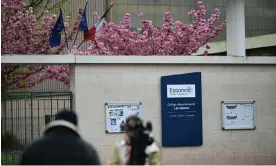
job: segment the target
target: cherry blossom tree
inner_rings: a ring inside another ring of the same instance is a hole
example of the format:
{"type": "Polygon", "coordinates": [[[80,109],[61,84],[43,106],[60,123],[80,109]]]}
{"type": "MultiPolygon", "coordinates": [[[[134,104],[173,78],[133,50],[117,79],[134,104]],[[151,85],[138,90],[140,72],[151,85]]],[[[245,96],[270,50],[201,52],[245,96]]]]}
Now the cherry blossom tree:
{"type": "MultiPolygon", "coordinates": [[[[125,14],[123,20],[118,24],[111,22],[105,22],[101,30],[101,34],[93,41],[91,45],[86,51],[82,51],[74,46],[74,54],[79,55],[171,55],[190,55],[197,52],[199,48],[205,46],[206,50],[203,54],[208,54],[207,49],[209,49],[208,42],[212,41],[225,27],[225,22],[219,23],[220,10],[216,9],[209,19],[205,19],[206,15],[206,9],[202,2],[198,2],[198,6],[197,10],[191,10],[188,14],[191,16],[192,24],[185,24],[179,21],[174,21],[172,16],[169,12],[165,12],[163,25],[159,28],[154,27],[151,21],[144,18],[142,13],[139,13],[142,27],[135,30],[131,30],[131,17],[129,13],[125,14]]],[[[32,8],[24,8],[22,4],[22,0],[1,0],[1,18],[1,38],[2,36],[1,48],[2,54],[62,54],[65,47],[64,37],[60,46],[53,49],[49,47],[48,39],[49,35],[49,31],[55,22],[57,16],[47,14],[47,11],[42,20],[37,20],[33,12],[32,8]]],[[[63,82],[69,86],[69,69],[68,65],[2,65],[2,86],[2,91],[24,88],[29,88],[41,82],[46,79],[54,79],[63,82]]],[[[75,37],[81,17],[82,11],[80,10],[79,15],[71,27],[69,27],[69,18],[65,18],[66,35],[70,42],[75,37]]],[[[96,12],[95,17],[99,18],[96,12]]]]}
{"type": "Polygon", "coordinates": [[[28,8],[32,7],[34,11],[36,14],[36,18],[41,18],[43,15],[45,10],[50,11],[58,10],[59,12],[59,7],[64,5],[65,3],[69,1],[70,0],[61,0],[54,2],[51,0],[24,0],[24,8],[28,8]]]}
{"type": "MultiPolygon", "coordinates": [[[[54,24],[57,17],[56,15],[51,15],[46,11],[43,20],[36,20],[36,16],[33,12],[32,8],[27,9],[23,5],[22,0],[2,0],[1,3],[1,49],[2,55],[9,54],[19,55],[26,54],[59,54],[65,47],[65,39],[63,39],[61,45],[55,48],[50,48],[48,41],[49,35],[49,31],[54,24]]],[[[53,79],[64,82],[65,84],[69,84],[69,72],[68,65],[8,65],[2,64],[1,71],[1,85],[2,91],[13,90],[11,89],[29,88],[37,84],[46,79],[53,79]]],[[[80,19],[80,14],[74,23],[73,27],[69,27],[69,17],[66,17],[65,21],[66,32],[68,40],[72,40],[76,33],[80,19]]]]}
{"type": "MultiPolygon", "coordinates": [[[[74,54],[81,55],[85,54],[88,55],[190,55],[197,52],[203,45],[207,48],[204,54],[208,53],[207,49],[209,49],[208,42],[212,41],[225,27],[225,22],[220,23],[219,16],[220,18],[220,10],[216,9],[214,14],[211,15],[209,19],[205,19],[206,15],[206,9],[203,3],[199,0],[197,10],[191,10],[188,14],[191,16],[192,22],[191,24],[185,24],[179,21],[173,21],[173,18],[170,12],[166,12],[163,19],[164,21],[160,29],[153,26],[152,21],[143,19],[143,13],[138,13],[141,21],[142,27],[132,31],[131,28],[131,17],[129,13],[126,13],[120,24],[116,24],[112,22],[105,23],[101,30],[101,34],[86,51],[76,50],[74,54]]],[[[98,17],[97,12],[94,16],[98,17]]]]}

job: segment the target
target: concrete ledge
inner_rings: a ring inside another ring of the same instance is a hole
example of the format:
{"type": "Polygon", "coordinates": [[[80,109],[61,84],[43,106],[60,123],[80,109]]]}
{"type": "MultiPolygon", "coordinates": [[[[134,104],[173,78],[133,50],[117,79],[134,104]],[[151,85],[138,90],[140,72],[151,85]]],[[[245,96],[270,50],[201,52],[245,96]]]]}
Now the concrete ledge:
{"type": "Polygon", "coordinates": [[[101,64],[276,64],[276,57],[241,57],[219,56],[91,56],[76,56],[76,63],[80,63],[101,64]]]}
{"type": "Polygon", "coordinates": [[[32,64],[36,63],[43,64],[252,64],[268,64],[266,65],[276,64],[276,57],[245,57],[223,56],[90,56],[68,55],[16,55],[14,56],[10,55],[8,56],[1,56],[2,60],[2,63],[9,64],[32,64]]]}
{"type": "Polygon", "coordinates": [[[26,64],[34,64],[39,63],[46,64],[44,63],[53,64],[70,64],[75,63],[75,56],[73,55],[2,55],[1,58],[1,63],[10,64],[19,64],[17,63],[26,64]]]}

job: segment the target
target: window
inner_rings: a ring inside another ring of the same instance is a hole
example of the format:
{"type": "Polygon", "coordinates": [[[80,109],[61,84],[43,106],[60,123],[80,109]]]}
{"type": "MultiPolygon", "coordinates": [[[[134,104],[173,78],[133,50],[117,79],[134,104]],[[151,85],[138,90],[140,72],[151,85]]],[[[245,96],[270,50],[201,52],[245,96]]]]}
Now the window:
{"type": "MultiPolygon", "coordinates": [[[[179,20],[185,23],[190,23],[190,18],[188,15],[188,11],[195,8],[197,0],[116,0],[113,8],[111,12],[111,18],[114,22],[119,23],[123,19],[123,15],[127,12],[131,13],[132,19],[132,28],[135,29],[138,27],[141,27],[140,21],[137,15],[140,11],[144,13],[144,18],[148,19],[153,21],[154,26],[159,27],[162,25],[163,20],[163,16],[166,11],[170,11],[175,21],[179,20]]],[[[249,37],[269,34],[276,33],[276,0],[245,0],[245,18],[246,37],[249,37]]],[[[222,21],[226,19],[226,0],[202,0],[206,6],[207,10],[206,17],[208,18],[214,12],[215,8],[219,8],[221,11],[221,19],[222,21]]],[[[216,41],[226,40],[226,31],[223,31],[216,39],[216,41]]]]}
{"type": "Polygon", "coordinates": [[[190,23],[190,18],[188,15],[188,11],[189,11],[194,8],[194,0],[115,0],[116,4],[113,8],[111,14],[111,18],[114,22],[118,23],[123,19],[123,15],[127,12],[131,14],[132,20],[131,19],[133,28],[141,27],[140,20],[137,15],[140,12],[144,13],[144,19],[148,19],[153,21],[154,26],[159,27],[162,25],[163,21],[163,16],[166,11],[170,11],[174,17],[174,20],[179,20],[185,22],[190,23]]]}
{"type": "Polygon", "coordinates": [[[245,6],[246,24],[245,23],[246,31],[246,37],[250,37],[264,35],[276,33],[276,21],[275,23],[276,17],[276,0],[245,0],[246,2],[245,6]]]}

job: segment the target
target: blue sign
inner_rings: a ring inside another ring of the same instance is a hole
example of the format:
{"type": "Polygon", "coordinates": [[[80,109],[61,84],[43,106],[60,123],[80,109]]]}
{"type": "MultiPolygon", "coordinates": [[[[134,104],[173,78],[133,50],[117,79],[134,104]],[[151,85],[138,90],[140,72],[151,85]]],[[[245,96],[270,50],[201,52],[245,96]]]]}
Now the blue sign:
{"type": "Polygon", "coordinates": [[[201,77],[201,72],[190,73],[177,75],[165,76],[161,77],[161,98],[162,120],[162,146],[165,147],[193,146],[199,146],[203,144],[202,123],[202,100],[201,77]]]}

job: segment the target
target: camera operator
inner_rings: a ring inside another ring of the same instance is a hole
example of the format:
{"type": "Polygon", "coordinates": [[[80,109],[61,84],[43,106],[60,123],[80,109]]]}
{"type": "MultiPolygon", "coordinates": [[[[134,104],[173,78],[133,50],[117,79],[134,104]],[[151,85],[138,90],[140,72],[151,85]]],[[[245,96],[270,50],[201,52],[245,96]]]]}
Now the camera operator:
{"type": "Polygon", "coordinates": [[[83,140],[80,135],[78,127],[77,115],[73,111],[69,110],[63,110],[56,114],[55,120],[51,122],[46,126],[45,131],[43,137],[37,140],[30,145],[24,152],[21,159],[19,165],[101,165],[97,152],[94,147],[83,140]]]}
{"type": "Polygon", "coordinates": [[[160,157],[160,150],[153,138],[152,139],[151,132],[151,125],[149,122],[146,127],[143,126],[143,122],[142,121],[139,117],[135,116],[131,116],[127,119],[126,124],[126,133],[124,139],[122,140],[117,144],[115,146],[113,150],[113,155],[111,160],[110,165],[159,165],[161,164],[160,157]]]}

